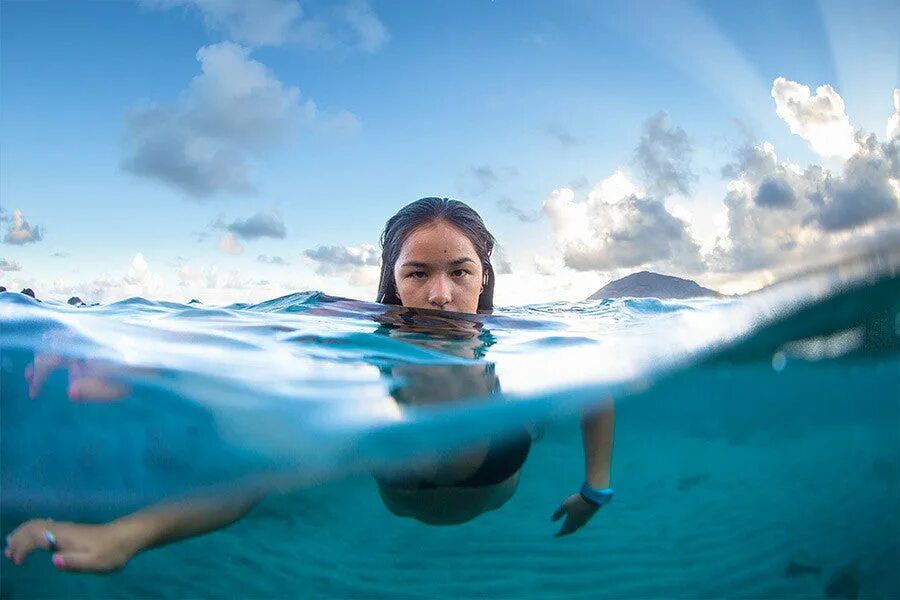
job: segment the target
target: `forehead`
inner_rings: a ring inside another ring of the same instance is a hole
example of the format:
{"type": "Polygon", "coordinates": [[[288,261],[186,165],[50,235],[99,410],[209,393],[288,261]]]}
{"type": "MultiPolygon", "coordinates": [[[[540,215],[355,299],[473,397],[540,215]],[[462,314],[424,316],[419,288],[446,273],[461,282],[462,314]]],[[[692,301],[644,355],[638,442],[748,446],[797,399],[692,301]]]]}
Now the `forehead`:
{"type": "Polygon", "coordinates": [[[445,254],[447,259],[451,260],[463,257],[468,257],[478,262],[478,256],[474,246],[467,236],[457,227],[444,221],[439,221],[418,227],[411,232],[404,241],[400,251],[400,258],[405,259],[416,257],[434,256],[436,259],[445,254]]]}

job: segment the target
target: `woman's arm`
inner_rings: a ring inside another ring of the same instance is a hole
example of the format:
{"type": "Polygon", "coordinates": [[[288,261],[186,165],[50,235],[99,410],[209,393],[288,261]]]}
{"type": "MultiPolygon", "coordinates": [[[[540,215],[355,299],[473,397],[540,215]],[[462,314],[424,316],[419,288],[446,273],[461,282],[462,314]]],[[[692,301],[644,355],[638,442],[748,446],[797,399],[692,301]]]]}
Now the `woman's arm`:
{"type": "MultiPolygon", "coordinates": [[[[585,459],[585,481],[591,488],[600,489],[609,487],[614,429],[614,407],[611,403],[601,409],[586,413],[582,418],[581,424],[585,459]]],[[[573,533],[582,527],[590,520],[601,506],[587,501],[579,492],[568,497],[552,516],[552,520],[556,521],[566,514],[566,519],[556,535],[557,537],[573,533]]]]}
{"type": "Polygon", "coordinates": [[[8,537],[5,556],[20,566],[32,551],[39,548],[54,551],[52,562],[58,569],[76,571],[109,572],[122,568],[132,556],[144,550],[213,531],[229,525],[244,516],[261,498],[260,494],[238,499],[208,499],[153,506],[101,525],[89,525],[37,519],[24,523],[8,537]]]}
{"type": "Polygon", "coordinates": [[[614,411],[614,405],[611,403],[598,411],[585,414],[582,419],[582,431],[585,460],[586,481],[592,488],[605,488],[609,487],[615,416],[614,411]]]}

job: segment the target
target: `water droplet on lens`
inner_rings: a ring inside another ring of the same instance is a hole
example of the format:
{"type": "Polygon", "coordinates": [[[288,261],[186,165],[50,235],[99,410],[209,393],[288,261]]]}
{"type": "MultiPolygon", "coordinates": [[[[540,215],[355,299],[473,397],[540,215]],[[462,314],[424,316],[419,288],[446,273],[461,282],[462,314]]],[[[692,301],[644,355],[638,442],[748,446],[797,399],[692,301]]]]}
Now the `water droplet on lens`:
{"type": "Polygon", "coordinates": [[[785,367],[787,362],[787,358],[784,352],[778,351],[773,355],[772,360],[772,368],[777,372],[781,372],[785,367]]]}

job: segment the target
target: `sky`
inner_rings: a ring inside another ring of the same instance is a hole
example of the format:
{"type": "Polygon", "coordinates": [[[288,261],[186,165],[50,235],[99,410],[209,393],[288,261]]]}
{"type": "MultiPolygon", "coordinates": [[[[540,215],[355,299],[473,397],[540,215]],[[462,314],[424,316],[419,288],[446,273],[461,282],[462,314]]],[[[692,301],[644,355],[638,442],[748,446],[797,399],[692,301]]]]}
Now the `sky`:
{"type": "Polygon", "coordinates": [[[380,233],[386,220],[407,203],[426,196],[454,197],[477,209],[497,239],[495,301],[501,305],[582,300],[613,279],[642,269],[682,276],[730,294],[757,289],[787,274],[881,245],[900,243],[900,2],[848,2],[590,1],[466,0],[462,1],[160,0],[78,1],[0,0],[0,284],[14,291],[30,286],[38,297],[106,302],[129,297],[219,304],[260,301],[307,289],[373,301],[378,283],[380,233]]]}

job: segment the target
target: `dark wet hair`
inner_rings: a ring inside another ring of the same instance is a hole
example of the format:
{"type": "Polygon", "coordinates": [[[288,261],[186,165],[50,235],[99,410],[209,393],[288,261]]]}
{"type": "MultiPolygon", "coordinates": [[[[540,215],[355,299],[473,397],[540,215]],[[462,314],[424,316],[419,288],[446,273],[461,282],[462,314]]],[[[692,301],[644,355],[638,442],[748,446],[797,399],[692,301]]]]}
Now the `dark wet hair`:
{"type": "Polygon", "coordinates": [[[381,237],[382,254],[380,282],[376,301],[384,304],[401,305],[394,277],[394,268],[403,243],[412,231],[421,226],[443,220],[460,229],[473,245],[482,263],[484,275],[484,288],[479,297],[477,312],[491,312],[493,308],[494,272],[490,262],[490,257],[495,244],[495,239],[485,226],[477,212],[462,202],[446,198],[428,197],[416,201],[404,207],[388,220],[381,237]]]}

